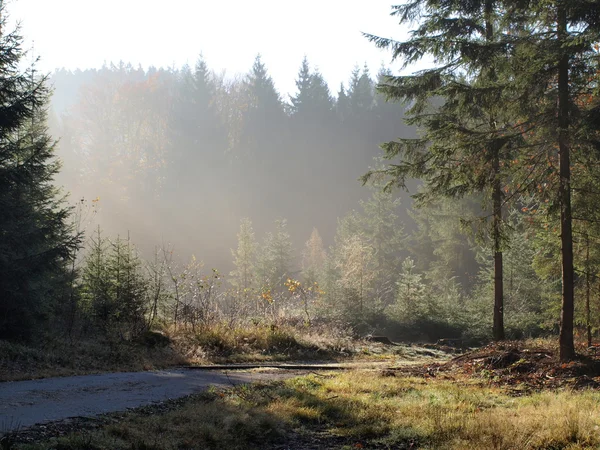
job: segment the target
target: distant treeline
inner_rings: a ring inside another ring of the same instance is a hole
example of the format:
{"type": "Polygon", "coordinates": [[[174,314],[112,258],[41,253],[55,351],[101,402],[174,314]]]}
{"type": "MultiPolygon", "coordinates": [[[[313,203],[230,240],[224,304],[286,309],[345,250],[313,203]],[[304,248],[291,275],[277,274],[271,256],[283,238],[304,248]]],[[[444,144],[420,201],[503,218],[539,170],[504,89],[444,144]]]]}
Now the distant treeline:
{"type": "Polygon", "coordinates": [[[387,103],[382,95],[376,93],[375,85],[390,72],[383,68],[374,76],[365,68],[355,68],[349,76],[349,81],[335,92],[329,87],[321,74],[310,66],[306,57],[301,63],[296,81],[297,91],[289,97],[278,93],[266,67],[258,56],[248,74],[230,79],[213,72],[201,57],[193,67],[185,66],[179,69],[141,69],[122,63],[84,71],[57,70],[49,79],[54,86],[50,126],[52,134],[60,138],[59,154],[64,164],[58,180],[75,198],[100,199],[99,221],[109,232],[125,234],[130,229],[141,247],[149,252],[156,242],[172,242],[179,251],[196,254],[205,261],[221,266],[231,264],[225,254],[236,243],[232,240],[241,217],[253,216],[256,229],[263,232],[276,219],[286,217],[295,236],[308,235],[313,226],[318,226],[327,242],[334,237],[336,219],[351,210],[366,193],[358,180],[379,154],[379,143],[401,136],[406,137],[411,133],[403,123],[403,104],[387,103]]]}
{"type": "MultiPolygon", "coordinates": [[[[123,64],[82,72],[56,71],[48,81],[33,69],[20,71],[19,35],[0,35],[0,88],[6,103],[0,127],[0,338],[30,339],[40,334],[75,338],[100,336],[120,340],[136,339],[152,328],[186,327],[201,333],[218,324],[275,325],[287,321],[309,325],[319,321],[360,333],[386,331],[399,338],[430,339],[459,336],[476,341],[490,338],[493,317],[503,316],[502,334],[510,338],[558,331],[560,321],[561,275],[565,273],[560,238],[557,154],[551,140],[541,133],[535,158],[527,153],[539,124],[524,130],[505,119],[514,146],[489,158],[490,142],[506,144],[506,136],[497,136],[499,122],[482,121],[478,107],[496,109],[496,101],[480,105],[481,99],[452,78],[431,92],[431,79],[392,77],[384,68],[373,78],[366,69],[355,68],[348,84],[334,94],[305,58],[297,75],[297,92],[287,99],[280,96],[259,57],[247,75],[232,79],[212,73],[201,58],[193,68],[142,70],[123,64]],[[408,185],[420,178],[416,208],[384,188],[408,185]],[[405,108],[402,102],[387,103],[377,84],[400,101],[418,94],[405,108]],[[378,144],[386,141],[387,161],[378,160],[378,144]],[[369,189],[357,180],[372,167],[369,189]],[[419,137],[404,121],[405,112],[411,124],[421,124],[419,137]],[[55,91],[50,109],[47,82],[54,82],[55,91]],[[56,181],[72,194],[67,198],[55,187],[56,181]]],[[[600,254],[598,250],[598,162],[584,132],[596,139],[597,121],[575,136],[584,151],[573,157],[573,255],[576,328],[587,331],[590,342],[600,323],[600,254]]],[[[554,131],[553,95],[546,113],[550,136],[554,131]]],[[[597,96],[582,97],[582,106],[597,105],[597,96]]],[[[501,111],[511,112],[507,101],[501,111]]]]}

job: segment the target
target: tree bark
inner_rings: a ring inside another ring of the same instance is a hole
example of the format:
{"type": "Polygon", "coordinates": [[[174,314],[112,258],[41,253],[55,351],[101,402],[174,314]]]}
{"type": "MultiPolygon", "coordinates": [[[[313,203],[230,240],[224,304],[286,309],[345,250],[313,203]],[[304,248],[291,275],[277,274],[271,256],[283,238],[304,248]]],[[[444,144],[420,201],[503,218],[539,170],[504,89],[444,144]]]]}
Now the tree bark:
{"type": "MultiPolygon", "coordinates": [[[[561,48],[562,53],[558,67],[558,134],[560,173],[559,195],[560,207],[561,241],[562,273],[562,295],[561,318],[559,341],[559,352],[561,361],[569,361],[575,358],[575,354],[573,334],[574,310],[574,276],[572,226],[571,192],[570,179],[569,116],[569,56],[566,48],[561,48]]],[[[564,0],[559,0],[557,10],[557,37],[560,44],[565,45],[567,34],[567,18],[564,0]]]]}
{"type": "MultiPolygon", "coordinates": [[[[504,309],[503,263],[503,254],[501,250],[502,201],[503,197],[500,176],[500,152],[501,148],[498,145],[494,145],[492,157],[493,186],[492,189],[493,213],[493,232],[494,266],[494,299],[493,322],[493,337],[495,341],[505,340],[504,319],[503,315],[504,309]]],[[[485,6],[485,14],[486,40],[488,43],[493,41],[494,37],[494,33],[492,17],[493,11],[493,0],[487,0],[485,6]]],[[[489,70],[490,79],[495,79],[494,66],[490,66],[489,70]]],[[[490,119],[490,128],[495,131],[495,121],[492,116],[490,119]]]]}
{"type": "Polygon", "coordinates": [[[590,254],[589,256],[590,246],[589,237],[586,232],[586,297],[586,320],[587,342],[589,348],[592,344],[591,320],[590,301],[591,288],[590,271],[590,263],[589,265],[590,254]]]}
{"type": "MultiPolygon", "coordinates": [[[[493,223],[494,255],[494,302],[493,325],[493,337],[495,341],[505,340],[504,319],[503,315],[504,311],[504,297],[503,274],[503,254],[500,248],[501,241],[500,228],[502,220],[502,193],[497,173],[494,185],[493,199],[494,207],[493,223]]],[[[497,152],[493,163],[498,163],[497,152]]]]}

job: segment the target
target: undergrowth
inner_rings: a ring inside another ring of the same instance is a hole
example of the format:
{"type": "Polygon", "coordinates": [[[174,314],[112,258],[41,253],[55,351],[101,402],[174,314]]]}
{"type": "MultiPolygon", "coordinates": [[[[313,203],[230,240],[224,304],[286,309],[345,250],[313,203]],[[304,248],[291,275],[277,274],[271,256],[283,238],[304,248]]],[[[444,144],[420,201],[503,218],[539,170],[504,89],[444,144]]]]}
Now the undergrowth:
{"type": "Polygon", "coordinates": [[[356,344],[348,334],[342,331],[313,327],[282,325],[265,325],[229,326],[225,324],[219,324],[199,330],[169,330],[175,347],[191,361],[232,362],[299,359],[332,358],[348,356],[354,352],[356,344]]]}
{"type": "Polygon", "coordinates": [[[104,340],[82,340],[71,343],[64,340],[56,339],[27,345],[0,340],[0,381],[10,381],[41,378],[56,376],[65,376],[104,372],[131,371],[139,371],[163,368],[180,365],[186,363],[186,359],[170,346],[158,347],[150,347],[141,343],[123,342],[112,342],[104,340]]]}
{"type": "Polygon", "coordinates": [[[355,354],[357,344],[346,331],[334,328],[281,325],[252,324],[233,326],[222,323],[217,323],[210,326],[195,328],[166,328],[156,332],[147,332],[135,341],[120,341],[91,336],[70,341],[53,337],[49,337],[30,344],[17,343],[0,340],[0,381],[9,381],[104,372],[151,370],[190,364],[281,361],[292,360],[337,359],[355,354]]]}

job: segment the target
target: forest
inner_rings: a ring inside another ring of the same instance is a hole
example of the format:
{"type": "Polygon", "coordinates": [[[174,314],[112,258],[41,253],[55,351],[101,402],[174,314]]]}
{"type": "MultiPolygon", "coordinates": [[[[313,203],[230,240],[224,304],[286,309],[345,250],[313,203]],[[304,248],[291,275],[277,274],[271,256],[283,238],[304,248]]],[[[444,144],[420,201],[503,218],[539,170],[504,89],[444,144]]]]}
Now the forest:
{"type": "Polygon", "coordinates": [[[467,7],[457,5],[421,8],[419,1],[394,8],[401,22],[423,20],[407,42],[365,36],[409,65],[427,54],[435,55],[436,66],[405,77],[383,67],[376,75],[357,65],[338,89],[332,90],[307,56],[299,65],[295,93],[287,98],[278,92],[259,54],[247,74],[232,77],[213,72],[201,55],[193,67],[145,69],[121,62],[94,69],[38,74],[35,64],[23,71],[19,31],[2,34],[6,91],[2,169],[2,233],[0,338],[30,340],[56,329],[80,337],[95,333],[126,340],[155,327],[178,325],[202,329],[223,321],[243,323],[290,321],[331,323],[351,330],[355,336],[383,332],[402,339],[432,341],[457,336],[477,342],[561,333],[561,348],[566,359],[573,358],[573,333],[585,335],[590,343],[600,324],[600,265],[596,175],[598,140],[598,48],[593,12],[584,6],[564,9],[559,18],[531,7],[509,17],[493,2],[467,7]]]}
{"type": "Polygon", "coordinates": [[[600,447],[600,357],[600,161],[600,2],[596,0],[408,0],[389,9],[406,36],[400,40],[364,32],[362,37],[390,59],[375,73],[358,60],[341,85],[332,87],[309,53],[298,62],[293,93],[280,92],[260,51],[243,75],[214,70],[202,53],[189,56],[195,64],[163,67],[109,61],[99,68],[43,70],[0,0],[0,449],[76,449],[313,448],[583,449],[600,447]]]}

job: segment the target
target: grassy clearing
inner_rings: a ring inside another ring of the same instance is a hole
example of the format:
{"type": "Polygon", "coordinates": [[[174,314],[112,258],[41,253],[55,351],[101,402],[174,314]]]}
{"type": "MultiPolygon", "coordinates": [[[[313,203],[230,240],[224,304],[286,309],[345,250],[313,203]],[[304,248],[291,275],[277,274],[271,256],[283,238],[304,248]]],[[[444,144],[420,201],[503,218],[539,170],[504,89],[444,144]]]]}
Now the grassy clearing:
{"type": "Polygon", "coordinates": [[[33,345],[25,345],[0,340],[0,381],[6,381],[107,372],[151,370],[189,364],[198,364],[328,359],[335,360],[349,357],[358,353],[359,344],[342,332],[315,328],[284,326],[252,325],[233,327],[222,324],[216,324],[210,327],[195,330],[171,329],[162,330],[163,335],[151,332],[147,338],[135,342],[115,341],[91,337],[84,340],[76,340],[72,343],[59,339],[48,339],[33,345]]]}
{"type": "Polygon", "coordinates": [[[355,353],[357,343],[350,338],[346,333],[340,331],[287,325],[274,326],[258,324],[236,327],[232,327],[225,324],[216,324],[211,327],[196,331],[188,330],[168,330],[175,348],[192,363],[202,363],[213,362],[218,363],[275,361],[313,359],[333,359],[347,357],[355,353]]]}
{"type": "Polygon", "coordinates": [[[46,443],[20,447],[28,450],[53,449],[133,449],[234,448],[276,448],[282,445],[291,448],[409,448],[438,449],[568,449],[598,448],[600,444],[600,393],[592,391],[570,391],[546,392],[520,397],[512,397],[500,388],[483,386],[467,379],[451,380],[390,376],[380,372],[355,372],[307,376],[268,385],[257,385],[213,392],[188,400],[175,410],[159,414],[128,413],[117,422],[92,432],[75,434],[46,443]]]}

